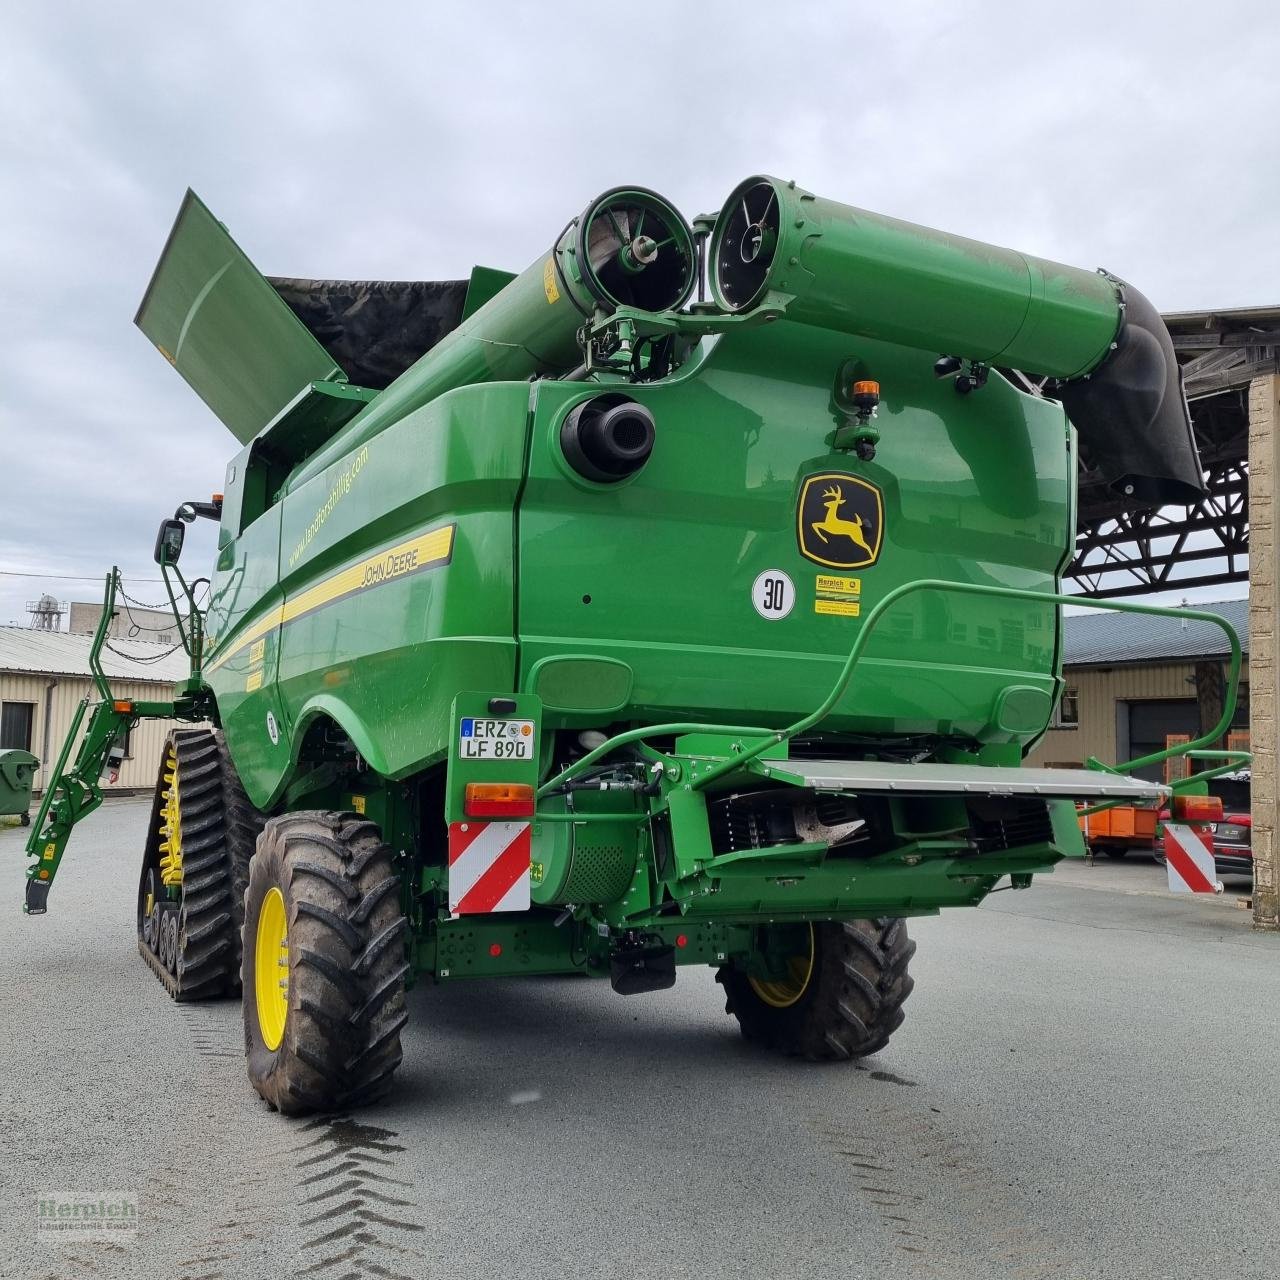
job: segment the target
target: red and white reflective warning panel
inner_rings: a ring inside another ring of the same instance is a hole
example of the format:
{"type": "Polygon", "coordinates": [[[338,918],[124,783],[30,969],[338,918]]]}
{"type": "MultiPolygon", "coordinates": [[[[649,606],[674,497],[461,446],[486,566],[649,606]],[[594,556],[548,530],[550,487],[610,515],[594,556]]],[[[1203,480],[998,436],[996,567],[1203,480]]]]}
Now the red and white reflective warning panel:
{"type": "Polygon", "coordinates": [[[450,824],[448,839],[448,896],[450,913],[455,916],[510,911],[522,911],[530,909],[531,826],[528,822],[508,821],[489,822],[469,820],[450,824]]]}
{"type": "Polygon", "coordinates": [[[1164,829],[1164,847],[1170,892],[1223,893],[1223,885],[1216,878],[1211,831],[1180,824],[1166,823],[1164,829]]]}

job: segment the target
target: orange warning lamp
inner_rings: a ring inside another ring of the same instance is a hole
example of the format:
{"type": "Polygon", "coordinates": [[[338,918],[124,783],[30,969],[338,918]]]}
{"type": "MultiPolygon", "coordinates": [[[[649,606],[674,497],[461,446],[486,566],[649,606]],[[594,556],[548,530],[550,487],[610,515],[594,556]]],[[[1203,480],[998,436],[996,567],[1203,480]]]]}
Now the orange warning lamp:
{"type": "Polygon", "coordinates": [[[869,417],[874,411],[880,402],[880,386],[878,382],[873,380],[857,380],[852,383],[850,397],[852,402],[860,417],[869,417]]]}
{"type": "Polygon", "coordinates": [[[1215,796],[1190,794],[1174,795],[1172,807],[1173,816],[1177,820],[1188,822],[1215,822],[1223,819],[1224,810],[1222,798],[1215,796]]]}
{"type": "Polygon", "coordinates": [[[535,809],[535,793],[532,785],[521,783],[503,783],[471,782],[466,784],[464,796],[464,813],[470,817],[508,818],[533,817],[535,809]]]}

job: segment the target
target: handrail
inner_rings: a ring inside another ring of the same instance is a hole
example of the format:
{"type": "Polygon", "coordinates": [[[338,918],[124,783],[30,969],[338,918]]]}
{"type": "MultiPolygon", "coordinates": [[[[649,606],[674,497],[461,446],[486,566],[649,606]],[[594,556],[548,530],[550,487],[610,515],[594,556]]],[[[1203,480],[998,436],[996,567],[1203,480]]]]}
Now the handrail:
{"type": "Polygon", "coordinates": [[[113,566],[106,579],[103,605],[89,653],[89,663],[95,684],[102,701],[112,701],[112,693],[109,682],[101,666],[100,655],[115,616],[115,600],[119,579],[119,567],[113,566]]]}
{"type": "Polygon", "coordinates": [[[815,710],[783,730],[689,723],[651,726],[618,733],[539,787],[539,796],[569,780],[621,745],[646,737],[682,733],[727,733],[760,739],[700,773],[688,786],[697,791],[726,773],[740,769],[742,765],[776,745],[814,727],[827,716],[843,696],[873,630],[888,609],[910,594],[930,590],[946,593],[1024,600],[1041,604],[1070,605],[1111,611],[1202,620],[1220,627],[1230,646],[1231,665],[1222,718],[1212,731],[1180,747],[1145,757],[1113,771],[1091,759],[1087,767],[1118,773],[1211,745],[1225,734],[1234,716],[1242,657],[1240,639],[1232,626],[1218,615],[1199,610],[1168,606],[1144,605],[1128,601],[1096,600],[1026,588],[1018,588],[932,579],[919,579],[896,587],[879,600],[867,614],[832,689],[815,710]]]}
{"type": "MultiPolygon", "coordinates": [[[[182,646],[190,659],[191,680],[199,681],[202,677],[204,639],[203,616],[195,601],[194,593],[177,565],[169,563],[167,557],[162,557],[160,564],[163,582],[168,596],[182,646]],[[187,623],[185,627],[175,592],[169,576],[170,570],[176,576],[188,603],[187,623]]],[[[197,586],[203,579],[195,579],[197,586]]]]}
{"type": "MultiPolygon", "coordinates": [[[[1168,789],[1175,795],[1188,789],[1193,785],[1205,782],[1233,771],[1239,766],[1252,762],[1252,753],[1247,751],[1229,750],[1203,750],[1197,749],[1184,751],[1188,758],[1222,760],[1224,763],[1171,782],[1168,789]]],[[[1078,810],[1079,816],[1085,817],[1123,805],[1124,800],[1110,800],[1078,810]]],[[[1113,769],[1107,768],[1108,772],[1121,773],[1121,768],[1113,769]]]]}

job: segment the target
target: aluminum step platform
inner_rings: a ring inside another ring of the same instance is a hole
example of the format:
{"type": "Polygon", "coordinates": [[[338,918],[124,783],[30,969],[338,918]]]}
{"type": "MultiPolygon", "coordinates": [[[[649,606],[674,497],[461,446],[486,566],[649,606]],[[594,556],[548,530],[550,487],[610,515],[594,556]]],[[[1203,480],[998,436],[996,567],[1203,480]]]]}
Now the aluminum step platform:
{"type": "Polygon", "coordinates": [[[1085,769],[1000,767],[930,763],[909,764],[878,761],[761,760],[754,761],[752,769],[770,779],[820,791],[863,793],[872,792],[923,795],[964,794],[1100,800],[1126,800],[1138,805],[1164,800],[1171,792],[1167,786],[1141,779],[1085,769]]]}

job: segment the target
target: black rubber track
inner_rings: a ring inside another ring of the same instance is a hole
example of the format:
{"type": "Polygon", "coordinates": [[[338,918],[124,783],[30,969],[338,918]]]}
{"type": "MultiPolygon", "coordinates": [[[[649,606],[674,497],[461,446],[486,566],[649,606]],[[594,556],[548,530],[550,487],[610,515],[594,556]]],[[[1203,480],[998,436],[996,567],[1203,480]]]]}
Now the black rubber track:
{"type": "Polygon", "coordinates": [[[814,1061],[850,1060],[882,1050],[905,1017],[902,1008],[914,985],[907,968],[916,945],[909,939],[904,920],[894,918],[814,923],[814,968],[807,988],[796,1003],[783,1009],[769,1005],[756,994],[744,972],[733,965],[722,966],[716,977],[726,990],[726,1011],[737,1017],[744,1037],[786,1054],[814,1061]]]}
{"type": "Polygon", "coordinates": [[[405,996],[407,923],[400,909],[400,880],[376,825],[353,813],[299,811],[268,820],[250,867],[242,973],[244,1017],[249,1076],[256,1090],[271,1105],[285,1114],[332,1111],[367,1104],[385,1093],[401,1060],[400,1032],[407,1019],[405,996]],[[257,922],[263,900],[272,886],[278,887],[285,901],[289,956],[288,1010],[282,1042],[274,1052],[266,1047],[258,1023],[254,976],[257,922]]]}
{"type": "Polygon", "coordinates": [[[245,895],[248,887],[250,862],[256,850],[257,841],[266,821],[266,816],[250,802],[232,762],[222,730],[213,730],[213,736],[218,749],[223,791],[226,843],[230,869],[235,940],[234,977],[238,989],[242,966],[241,950],[245,895]]]}
{"type": "Polygon", "coordinates": [[[171,747],[176,756],[183,858],[183,878],[179,902],[176,973],[169,973],[158,954],[146,945],[139,927],[139,952],[173,999],[183,1002],[234,995],[239,986],[243,895],[253,843],[248,834],[254,820],[243,809],[249,805],[226,755],[220,734],[207,728],[175,729],[167,740],[155,792],[140,885],[141,898],[149,869],[158,866],[166,764],[171,747]]]}

